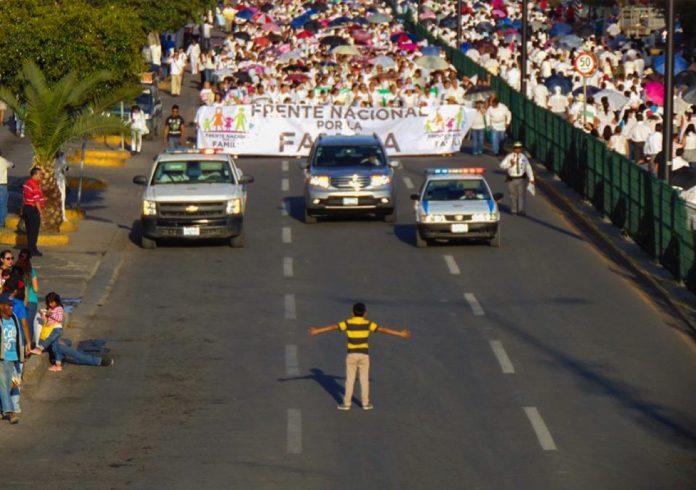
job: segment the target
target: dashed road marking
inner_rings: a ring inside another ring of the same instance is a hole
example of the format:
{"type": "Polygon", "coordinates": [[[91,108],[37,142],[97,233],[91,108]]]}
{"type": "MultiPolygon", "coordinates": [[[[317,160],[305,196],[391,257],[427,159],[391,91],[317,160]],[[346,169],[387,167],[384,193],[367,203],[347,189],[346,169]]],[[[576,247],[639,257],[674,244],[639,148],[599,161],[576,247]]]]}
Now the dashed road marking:
{"type": "Polygon", "coordinates": [[[281,163],[281,168],[283,172],[288,172],[289,170],[289,161],[287,160],[283,160],[281,163]]]}
{"type": "Polygon", "coordinates": [[[296,345],[286,345],[285,350],[286,376],[299,376],[298,350],[296,345]]]}
{"type": "Polygon", "coordinates": [[[281,182],[281,189],[284,193],[285,192],[289,191],[290,187],[290,183],[288,178],[283,178],[281,182]]]}
{"type": "Polygon", "coordinates": [[[287,452],[290,454],[302,454],[302,423],[301,410],[297,409],[287,409],[287,452]]]}
{"type": "Polygon", "coordinates": [[[501,341],[497,340],[491,340],[490,344],[494,354],[500,365],[501,369],[504,374],[514,374],[515,370],[513,365],[503,346],[501,341]]]}
{"type": "Polygon", "coordinates": [[[284,298],[284,313],[285,319],[292,320],[296,319],[296,309],[295,294],[286,294],[284,298]]]}
{"type": "Polygon", "coordinates": [[[283,227],[282,230],[282,243],[287,244],[293,243],[292,242],[292,231],[290,227],[283,227]]]}
{"type": "Polygon", "coordinates": [[[531,425],[543,450],[548,451],[554,451],[558,449],[549,430],[536,407],[523,407],[525,413],[530,421],[531,425]]]}
{"type": "Polygon", "coordinates": [[[485,313],[480,303],[477,299],[473,293],[464,293],[464,297],[473,312],[474,316],[484,316],[485,313]]]}
{"type": "Polygon", "coordinates": [[[414,185],[412,181],[409,177],[405,176],[404,178],[403,176],[403,181],[407,189],[412,189],[414,188],[414,185]]]}
{"type": "Polygon", "coordinates": [[[294,273],[294,267],[293,258],[291,257],[284,257],[283,262],[283,275],[286,277],[293,277],[294,273]]]}
{"type": "Polygon", "coordinates": [[[458,275],[460,274],[460,270],[457,264],[452,255],[445,255],[444,258],[446,264],[449,270],[450,274],[454,275],[458,275]]]}

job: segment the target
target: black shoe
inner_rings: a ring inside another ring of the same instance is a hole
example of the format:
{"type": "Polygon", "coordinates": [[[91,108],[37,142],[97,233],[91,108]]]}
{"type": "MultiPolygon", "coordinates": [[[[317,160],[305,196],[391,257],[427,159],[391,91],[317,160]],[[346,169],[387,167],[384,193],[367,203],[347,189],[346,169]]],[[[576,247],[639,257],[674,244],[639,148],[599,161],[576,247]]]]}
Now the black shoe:
{"type": "Polygon", "coordinates": [[[526,217],[526,212],[523,211],[516,214],[521,217],[526,217]]]}
{"type": "Polygon", "coordinates": [[[36,251],[30,253],[31,256],[34,257],[42,257],[43,255],[40,251],[36,250],[36,251]]]}
{"type": "Polygon", "coordinates": [[[114,363],[114,359],[108,356],[103,356],[105,357],[102,357],[100,364],[101,367],[108,367],[113,365],[114,363]]]}

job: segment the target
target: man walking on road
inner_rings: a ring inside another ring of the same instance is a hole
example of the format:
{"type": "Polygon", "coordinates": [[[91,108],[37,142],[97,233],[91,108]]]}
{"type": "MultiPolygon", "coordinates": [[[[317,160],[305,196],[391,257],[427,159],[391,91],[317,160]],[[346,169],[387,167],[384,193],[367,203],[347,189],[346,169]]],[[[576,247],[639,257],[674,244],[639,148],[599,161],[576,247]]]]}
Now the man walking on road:
{"type": "Polygon", "coordinates": [[[33,167],[30,172],[30,178],[23,184],[23,194],[22,217],[26,226],[27,246],[32,256],[42,256],[42,253],[38,250],[37,245],[43,210],[45,205],[45,198],[41,188],[42,169],[38,167],[33,167]]]}
{"type": "Polygon", "coordinates": [[[0,227],[4,225],[7,215],[9,193],[8,192],[8,169],[13,168],[15,164],[2,157],[2,153],[0,150],[0,227]]]}
{"type": "Polygon", "coordinates": [[[24,343],[27,333],[21,331],[20,323],[13,311],[13,300],[7,295],[3,293],[0,297],[0,401],[3,417],[8,419],[11,425],[19,422],[18,414],[19,410],[18,399],[12,397],[13,387],[20,385],[20,378],[18,365],[24,362],[26,349],[24,343]]]}
{"type": "Polygon", "coordinates": [[[511,203],[511,213],[521,216],[526,216],[526,192],[528,185],[534,186],[534,177],[531,165],[527,157],[522,152],[523,146],[521,142],[516,142],[513,147],[513,152],[506,156],[501,162],[500,167],[508,173],[506,179],[508,186],[508,191],[510,195],[511,203]]]}
{"type": "Polygon", "coordinates": [[[174,105],[171,111],[171,115],[165,120],[164,138],[164,142],[168,149],[175,149],[181,146],[185,146],[185,120],[180,116],[178,105],[174,105]]]}
{"type": "Polygon", "coordinates": [[[308,332],[311,337],[323,333],[339,330],[346,333],[348,341],[347,347],[348,351],[346,358],[346,378],[344,399],[342,404],[336,407],[340,410],[350,410],[356,374],[359,370],[361,390],[361,401],[363,410],[370,410],[374,408],[369,399],[369,374],[370,360],[368,350],[368,338],[371,333],[378,332],[404,338],[409,338],[411,334],[409,330],[404,329],[399,331],[380,326],[366,319],[366,306],[362,303],[356,303],[353,307],[353,317],[337,324],[321,327],[310,328],[308,332]]]}

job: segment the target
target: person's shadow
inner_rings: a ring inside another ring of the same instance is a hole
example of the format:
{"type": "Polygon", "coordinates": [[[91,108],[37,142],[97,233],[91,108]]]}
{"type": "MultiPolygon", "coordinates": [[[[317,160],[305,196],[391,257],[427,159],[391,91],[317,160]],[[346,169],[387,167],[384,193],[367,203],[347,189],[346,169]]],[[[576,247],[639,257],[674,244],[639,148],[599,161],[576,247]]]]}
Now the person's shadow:
{"type": "MultiPolygon", "coordinates": [[[[288,377],[284,378],[279,378],[278,381],[283,382],[287,381],[312,380],[319,384],[328,394],[332,396],[335,401],[340,404],[343,403],[343,397],[345,393],[344,387],[336,381],[339,380],[344,380],[346,377],[326,374],[321,369],[315,368],[310,369],[310,374],[303,376],[288,377]]],[[[352,402],[356,404],[360,403],[354,395],[352,402]]]]}

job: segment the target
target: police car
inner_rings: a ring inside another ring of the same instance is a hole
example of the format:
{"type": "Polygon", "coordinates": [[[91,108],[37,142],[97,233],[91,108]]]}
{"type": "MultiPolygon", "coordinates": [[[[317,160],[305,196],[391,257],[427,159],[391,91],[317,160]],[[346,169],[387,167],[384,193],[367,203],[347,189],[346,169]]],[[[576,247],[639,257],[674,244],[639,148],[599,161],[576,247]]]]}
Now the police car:
{"type": "Polygon", "coordinates": [[[415,201],[416,221],[416,247],[427,247],[430,241],[441,239],[447,240],[458,239],[487,239],[491,245],[497,247],[501,245],[500,215],[497,203],[504,196],[499,193],[493,194],[484,176],[485,168],[438,168],[426,170],[426,177],[419,194],[414,194],[410,197],[415,201]]]}

